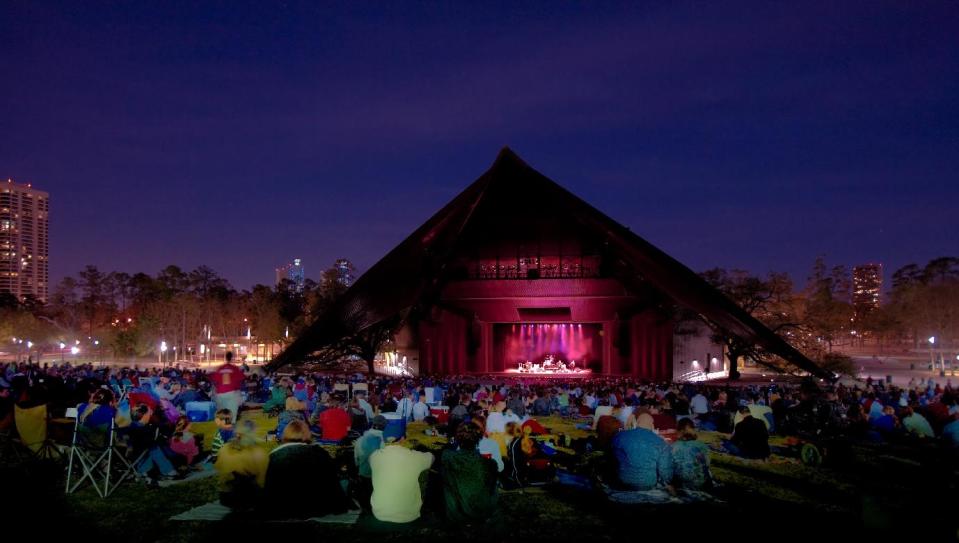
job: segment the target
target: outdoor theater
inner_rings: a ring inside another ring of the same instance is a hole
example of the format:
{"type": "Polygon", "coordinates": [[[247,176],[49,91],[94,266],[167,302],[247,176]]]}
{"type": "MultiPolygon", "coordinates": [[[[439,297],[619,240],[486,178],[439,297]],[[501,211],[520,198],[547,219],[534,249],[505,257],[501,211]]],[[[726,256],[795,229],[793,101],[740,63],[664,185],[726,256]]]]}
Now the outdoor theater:
{"type": "Polygon", "coordinates": [[[295,363],[345,335],[379,329],[387,331],[386,362],[397,374],[511,374],[572,377],[592,375],[620,375],[655,380],[722,373],[729,365],[712,331],[736,335],[772,351],[794,365],[816,374],[819,368],[679,262],[540,173],[507,148],[501,151],[491,168],[365,273],[348,291],[274,362],[280,364],[295,363]]]}

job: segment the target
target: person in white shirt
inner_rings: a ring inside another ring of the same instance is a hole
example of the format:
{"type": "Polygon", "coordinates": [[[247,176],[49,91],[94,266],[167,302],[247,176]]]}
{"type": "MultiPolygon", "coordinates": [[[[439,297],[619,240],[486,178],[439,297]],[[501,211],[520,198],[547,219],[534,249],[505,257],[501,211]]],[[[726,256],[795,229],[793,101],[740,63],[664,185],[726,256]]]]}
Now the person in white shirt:
{"type": "Polygon", "coordinates": [[[365,413],[368,421],[371,421],[373,419],[374,413],[372,406],[366,399],[366,392],[356,392],[354,395],[360,407],[365,413]]]}
{"type": "Polygon", "coordinates": [[[697,393],[690,401],[690,406],[691,410],[694,415],[703,415],[709,412],[708,399],[701,393],[697,392],[697,393]]]}
{"type": "Polygon", "coordinates": [[[400,415],[404,420],[408,421],[412,419],[413,404],[408,391],[404,390],[402,393],[402,397],[397,403],[396,413],[400,415]]]}
{"type": "Polygon", "coordinates": [[[493,407],[486,422],[486,429],[488,433],[501,433],[505,432],[505,426],[508,421],[504,413],[506,406],[506,401],[498,401],[493,407]]]}
{"type": "Polygon", "coordinates": [[[605,415],[612,415],[613,411],[612,406],[608,405],[598,405],[595,409],[592,425],[592,429],[595,430],[598,422],[599,418],[605,415]]]}
{"type": "Polygon", "coordinates": [[[371,468],[373,492],[370,500],[374,517],[381,521],[400,523],[409,523],[419,518],[422,505],[422,498],[419,480],[420,474],[429,469],[434,460],[433,454],[411,450],[399,445],[390,445],[373,453],[368,460],[371,468]]]}
{"type": "Polygon", "coordinates": [[[413,420],[418,422],[423,420],[430,415],[429,407],[426,402],[426,397],[424,393],[419,396],[419,401],[413,405],[412,410],[412,414],[413,420]]]}

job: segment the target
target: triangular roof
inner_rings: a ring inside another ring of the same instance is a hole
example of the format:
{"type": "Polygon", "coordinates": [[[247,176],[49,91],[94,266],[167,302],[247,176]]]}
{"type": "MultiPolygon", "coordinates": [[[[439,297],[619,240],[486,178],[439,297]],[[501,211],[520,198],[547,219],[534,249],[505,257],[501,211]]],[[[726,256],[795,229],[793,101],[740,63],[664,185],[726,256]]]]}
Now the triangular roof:
{"type": "Polygon", "coordinates": [[[730,333],[780,356],[797,367],[818,376],[829,376],[810,360],[684,265],[529,166],[509,148],[504,148],[487,171],[360,277],[327,312],[320,317],[274,360],[274,364],[284,364],[298,360],[344,336],[350,328],[363,329],[394,317],[419,304],[432,301],[444,281],[447,264],[463,239],[480,236],[503,218],[522,221],[524,216],[541,223],[546,212],[550,228],[570,224],[602,239],[606,249],[614,254],[616,263],[637,281],[652,287],[730,333]]]}

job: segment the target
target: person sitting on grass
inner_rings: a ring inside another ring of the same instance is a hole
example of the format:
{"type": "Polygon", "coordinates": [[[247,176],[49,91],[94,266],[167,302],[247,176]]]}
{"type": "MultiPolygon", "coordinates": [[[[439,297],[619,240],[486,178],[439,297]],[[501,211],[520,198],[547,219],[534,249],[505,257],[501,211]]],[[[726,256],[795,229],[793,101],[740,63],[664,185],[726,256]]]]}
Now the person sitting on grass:
{"type": "Polygon", "coordinates": [[[770,456],[769,435],[765,423],[753,417],[748,405],[741,405],[738,411],[742,416],[742,420],[736,425],[730,440],[724,440],[723,445],[726,451],[736,456],[749,459],[765,459],[770,456]]]}
{"type": "Polygon", "coordinates": [[[350,415],[341,406],[340,397],[333,395],[330,399],[328,408],[323,411],[319,416],[317,421],[321,431],[321,439],[326,442],[338,442],[345,438],[350,429],[351,423],[350,415]]]}
{"type": "Polygon", "coordinates": [[[677,440],[672,446],[672,453],[675,484],[681,488],[693,490],[702,490],[712,485],[712,478],[709,466],[710,462],[708,446],[699,440],[693,420],[687,418],[679,421],[677,427],[677,440]]]}
{"type": "Polygon", "coordinates": [[[673,477],[672,453],[669,446],[653,429],[652,417],[647,414],[643,414],[636,418],[638,426],[634,429],[619,432],[612,440],[611,449],[617,465],[616,473],[619,485],[629,490],[649,490],[659,487],[668,487],[673,477]]]}
{"type": "Polygon", "coordinates": [[[488,459],[493,460],[497,468],[497,472],[503,472],[505,466],[503,460],[503,456],[500,451],[500,447],[497,441],[489,436],[489,434],[486,430],[486,419],[481,415],[476,415],[470,422],[477,426],[481,430],[482,434],[480,441],[478,443],[478,449],[481,455],[488,459]]]}
{"type": "Polygon", "coordinates": [[[285,409],[281,412],[277,418],[277,423],[276,434],[278,437],[282,435],[285,428],[289,423],[295,420],[300,420],[305,422],[307,419],[307,407],[305,403],[293,396],[288,396],[285,402],[285,409]]]}
{"type": "Polygon", "coordinates": [[[218,486],[220,503],[237,511],[251,511],[259,502],[265,480],[269,458],[265,450],[256,438],[253,420],[244,420],[238,424],[232,439],[221,447],[214,466],[218,474],[218,486]]]}
{"type": "Polygon", "coordinates": [[[478,445],[483,437],[483,431],[477,423],[470,422],[460,424],[455,433],[456,448],[443,450],[441,460],[446,518],[452,522],[468,522],[488,519],[495,510],[497,501],[496,479],[496,465],[489,459],[483,457],[478,449],[478,445]]]}
{"type": "Polygon", "coordinates": [[[383,431],[387,425],[387,420],[383,415],[378,415],[373,418],[371,429],[366,431],[354,444],[354,460],[357,468],[358,478],[356,496],[362,508],[367,511],[370,506],[370,497],[372,493],[372,476],[369,459],[374,452],[381,449],[385,446],[383,431]]]}
{"type": "Polygon", "coordinates": [[[899,412],[902,419],[902,425],[906,432],[921,438],[934,438],[935,434],[932,427],[926,418],[916,412],[910,407],[905,407],[899,412]]]}
{"type": "Polygon", "coordinates": [[[309,425],[303,420],[294,420],[285,426],[281,439],[282,444],[270,453],[264,483],[262,509],[269,517],[304,519],[348,512],[351,504],[342,487],[335,464],[329,454],[322,446],[313,443],[309,425]]]}
{"type": "Polygon", "coordinates": [[[406,523],[414,521],[419,518],[422,505],[421,475],[429,469],[435,459],[431,453],[410,450],[398,444],[391,444],[373,453],[369,460],[372,478],[373,490],[370,502],[374,517],[381,521],[397,523],[406,523]]]}
{"type": "Polygon", "coordinates": [[[221,409],[216,412],[215,417],[216,430],[211,445],[211,457],[215,460],[219,452],[223,445],[231,440],[234,434],[234,428],[231,411],[227,409],[221,409]]]}
{"type": "Polygon", "coordinates": [[[174,433],[169,442],[170,459],[177,468],[189,468],[199,453],[194,434],[190,430],[190,420],[187,416],[182,416],[177,419],[175,427],[174,433]]]}

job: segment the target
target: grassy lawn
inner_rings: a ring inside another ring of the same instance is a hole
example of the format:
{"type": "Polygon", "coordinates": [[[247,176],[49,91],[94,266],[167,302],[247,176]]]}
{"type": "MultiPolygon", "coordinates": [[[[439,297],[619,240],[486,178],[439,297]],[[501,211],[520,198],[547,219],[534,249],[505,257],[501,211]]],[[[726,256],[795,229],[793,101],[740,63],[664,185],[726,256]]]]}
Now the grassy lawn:
{"type": "MultiPolygon", "coordinates": [[[[821,535],[827,526],[830,534],[845,532],[853,535],[909,527],[915,535],[922,533],[937,541],[956,540],[957,517],[954,513],[957,464],[920,462],[909,458],[909,453],[889,454],[879,449],[855,449],[850,460],[840,466],[808,467],[794,458],[776,455],[769,461],[746,461],[716,451],[712,452],[713,473],[722,486],[716,493],[723,503],[661,506],[622,506],[609,503],[598,493],[556,485],[501,493],[498,517],[479,526],[450,526],[433,512],[425,512],[424,518],[406,527],[388,526],[366,517],[354,526],[324,524],[263,522],[255,518],[233,518],[221,523],[170,521],[170,517],[217,498],[215,477],[150,490],[140,483],[126,483],[108,499],[101,499],[89,487],[67,497],[62,492],[62,474],[55,468],[8,469],[3,476],[7,488],[23,488],[23,496],[4,511],[49,520],[42,528],[50,535],[61,533],[75,540],[115,538],[127,541],[200,541],[234,535],[245,541],[258,538],[299,537],[359,541],[422,541],[454,538],[463,541],[537,540],[548,539],[603,541],[622,540],[622,536],[641,535],[652,529],[688,534],[730,534],[738,522],[779,533],[821,535]]],[[[409,424],[407,445],[441,446],[443,439],[424,436],[425,424],[409,424]]],[[[539,420],[554,432],[582,438],[589,432],[575,429],[572,422],[554,417],[539,420]]],[[[263,436],[276,422],[257,412],[249,412],[263,436]]],[[[192,430],[205,435],[205,444],[212,441],[213,423],[196,423],[192,430]]],[[[723,435],[704,433],[701,439],[715,446],[723,435]]]]}

